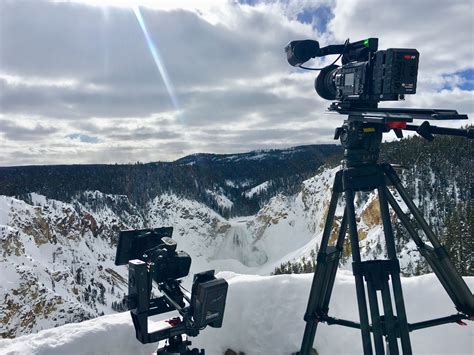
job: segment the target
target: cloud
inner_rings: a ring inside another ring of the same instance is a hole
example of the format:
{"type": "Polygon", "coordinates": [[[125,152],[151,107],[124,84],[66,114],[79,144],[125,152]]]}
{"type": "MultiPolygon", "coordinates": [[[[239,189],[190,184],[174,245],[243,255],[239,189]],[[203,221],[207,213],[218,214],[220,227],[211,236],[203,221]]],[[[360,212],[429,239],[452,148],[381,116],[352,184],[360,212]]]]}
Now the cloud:
{"type": "Polygon", "coordinates": [[[45,126],[41,124],[36,124],[33,126],[26,126],[7,120],[0,120],[0,134],[3,134],[3,138],[11,140],[20,141],[29,141],[33,139],[38,140],[42,140],[46,139],[48,135],[52,133],[57,132],[56,128],[45,126]]]}
{"type": "MultiPolygon", "coordinates": [[[[47,163],[115,162],[173,160],[183,155],[202,151],[228,153],[259,148],[278,148],[306,143],[330,142],[333,129],[343,121],[341,116],[323,114],[329,103],[316,95],[313,85],[314,75],[288,66],[283,48],[292,39],[317,38],[322,45],[342,42],[346,37],[356,40],[369,36],[380,36],[380,47],[416,47],[421,53],[418,93],[397,106],[455,108],[472,115],[472,91],[467,90],[473,56],[472,29],[468,1],[449,2],[441,6],[419,2],[364,1],[350,2],[338,0],[310,1],[212,1],[208,3],[191,1],[144,1],[147,6],[139,8],[152,40],[158,49],[179,102],[179,111],[175,110],[135,15],[125,1],[109,1],[119,6],[96,6],[94,1],[50,2],[40,1],[0,2],[0,123],[2,156],[0,165],[15,165],[38,162],[47,163]]],[[[324,58],[309,64],[320,65],[334,58],[324,58]]]]}
{"type": "Polygon", "coordinates": [[[335,17],[330,21],[328,28],[340,41],[348,37],[355,40],[371,37],[379,37],[379,49],[390,48],[417,48],[420,52],[420,79],[424,80],[422,75],[430,76],[469,68],[473,66],[474,32],[472,16],[473,6],[471,1],[463,0],[440,3],[429,0],[407,1],[390,1],[362,0],[349,2],[341,0],[336,0],[334,10],[335,17]]]}

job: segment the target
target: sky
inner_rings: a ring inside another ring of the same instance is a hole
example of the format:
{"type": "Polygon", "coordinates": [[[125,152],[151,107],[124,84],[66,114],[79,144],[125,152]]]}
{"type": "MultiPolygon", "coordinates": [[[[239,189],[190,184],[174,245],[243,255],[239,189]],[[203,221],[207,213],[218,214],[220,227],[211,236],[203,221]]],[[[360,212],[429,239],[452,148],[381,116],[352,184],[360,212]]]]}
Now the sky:
{"type": "MultiPolygon", "coordinates": [[[[171,161],[192,153],[233,153],[259,149],[282,148],[306,144],[332,143],[333,129],[342,123],[344,116],[324,113],[330,102],[318,97],[314,89],[315,73],[291,67],[287,62],[283,47],[293,39],[316,39],[322,46],[373,37],[379,37],[379,48],[417,48],[421,54],[417,93],[395,104],[399,107],[447,108],[471,115],[469,121],[433,123],[455,127],[474,122],[474,5],[472,1],[391,0],[249,1],[223,0],[201,1],[133,1],[121,0],[86,1],[0,0],[0,166],[60,164],[115,163],[171,161]]],[[[330,64],[334,56],[308,62],[309,67],[330,64]]]]}

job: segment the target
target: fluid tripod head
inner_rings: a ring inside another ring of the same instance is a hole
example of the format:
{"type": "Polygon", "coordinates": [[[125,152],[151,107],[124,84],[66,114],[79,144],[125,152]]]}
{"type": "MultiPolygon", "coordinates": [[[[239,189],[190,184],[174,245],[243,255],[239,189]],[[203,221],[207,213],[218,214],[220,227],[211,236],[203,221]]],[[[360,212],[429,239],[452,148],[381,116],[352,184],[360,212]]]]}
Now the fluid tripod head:
{"type": "Polygon", "coordinates": [[[420,126],[409,124],[415,119],[443,120],[460,119],[468,119],[467,115],[462,115],[453,110],[421,109],[380,108],[366,109],[353,109],[347,110],[343,109],[339,106],[332,104],[328,110],[349,115],[341,127],[336,128],[335,132],[334,139],[339,139],[344,149],[344,161],[347,167],[365,164],[373,164],[377,162],[379,156],[380,146],[383,134],[393,130],[398,138],[403,138],[403,130],[410,131],[414,131],[427,140],[432,142],[435,134],[444,135],[460,136],[472,139],[474,138],[474,128],[458,129],[432,126],[428,121],[424,121],[420,126]]]}

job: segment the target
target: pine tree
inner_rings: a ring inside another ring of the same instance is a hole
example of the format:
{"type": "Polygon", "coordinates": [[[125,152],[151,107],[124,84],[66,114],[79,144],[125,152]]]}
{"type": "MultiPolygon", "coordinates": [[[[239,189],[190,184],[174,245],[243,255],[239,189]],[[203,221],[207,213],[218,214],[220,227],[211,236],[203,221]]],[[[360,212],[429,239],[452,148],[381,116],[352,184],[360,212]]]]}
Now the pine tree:
{"type": "Polygon", "coordinates": [[[470,276],[474,275],[474,202],[470,201],[466,205],[458,204],[452,212],[448,216],[446,220],[446,231],[444,243],[450,257],[458,271],[465,276],[470,276]]]}

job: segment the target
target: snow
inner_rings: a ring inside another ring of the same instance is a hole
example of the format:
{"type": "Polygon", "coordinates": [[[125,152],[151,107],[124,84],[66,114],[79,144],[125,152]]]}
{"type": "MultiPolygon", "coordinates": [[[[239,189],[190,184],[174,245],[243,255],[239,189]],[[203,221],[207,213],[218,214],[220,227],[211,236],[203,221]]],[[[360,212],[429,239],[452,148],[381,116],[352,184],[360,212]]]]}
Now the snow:
{"type": "MultiPolygon", "coordinates": [[[[331,192],[332,182],[338,168],[324,170],[314,177],[303,182],[302,191],[296,195],[292,196],[277,195],[270,200],[247,225],[255,239],[254,246],[266,253],[268,260],[262,267],[258,274],[270,273],[283,262],[297,260],[304,256],[309,257],[311,250],[315,249],[316,245],[321,239],[324,218],[331,192]]],[[[341,204],[337,210],[337,215],[342,216],[343,209],[341,204]]]]}
{"type": "Polygon", "coordinates": [[[238,184],[231,180],[227,179],[224,182],[226,186],[232,187],[233,188],[237,188],[238,186],[238,184]]]}
{"type": "Polygon", "coordinates": [[[25,205],[27,205],[22,201],[18,200],[11,197],[4,196],[0,196],[0,225],[7,225],[10,221],[10,214],[11,210],[20,209],[25,205]]]}
{"type": "MultiPolygon", "coordinates": [[[[228,348],[250,355],[270,354],[275,355],[287,355],[299,349],[305,324],[302,318],[305,310],[313,274],[268,276],[240,275],[229,272],[222,272],[217,276],[227,278],[229,287],[223,327],[218,329],[208,327],[196,338],[192,338],[193,347],[206,348],[206,355],[221,355],[228,348]]],[[[0,353],[5,354],[121,354],[149,354],[156,349],[156,344],[143,345],[135,340],[135,334],[129,312],[109,315],[76,324],[71,324],[8,340],[0,340],[0,353]]],[[[455,313],[454,307],[433,274],[402,279],[408,319],[411,323],[455,313]]],[[[472,323],[465,327],[454,324],[447,324],[410,333],[414,354],[452,354],[463,355],[472,354],[474,350],[473,340],[474,334],[472,323]]],[[[360,335],[358,330],[344,327],[321,324],[318,328],[315,345],[320,355],[333,354],[362,354],[360,335]]],[[[337,277],[330,306],[330,315],[340,318],[358,320],[353,276],[348,272],[340,271],[337,277]]],[[[464,278],[473,290],[474,284],[474,277],[464,278]]]]}
{"type": "Polygon", "coordinates": [[[31,201],[34,206],[42,206],[47,205],[47,199],[45,196],[35,193],[30,193],[31,201]]]}
{"type": "Polygon", "coordinates": [[[5,263],[2,267],[2,271],[0,274],[0,284],[2,285],[2,289],[7,292],[11,289],[16,287],[18,283],[18,275],[16,271],[15,265],[11,263],[5,263]]]}
{"type": "Polygon", "coordinates": [[[253,197],[254,195],[258,195],[266,191],[271,184],[271,181],[266,181],[252,188],[244,193],[245,197],[249,198],[249,199],[253,197]]]}
{"type": "Polygon", "coordinates": [[[214,198],[219,207],[226,209],[231,209],[233,205],[233,202],[228,198],[224,195],[222,193],[220,194],[216,192],[206,189],[206,193],[207,193],[214,198]]]}
{"type": "Polygon", "coordinates": [[[267,157],[271,150],[256,150],[253,152],[248,154],[242,155],[231,155],[223,157],[217,159],[224,161],[229,161],[236,162],[244,160],[262,160],[267,157]]]}

